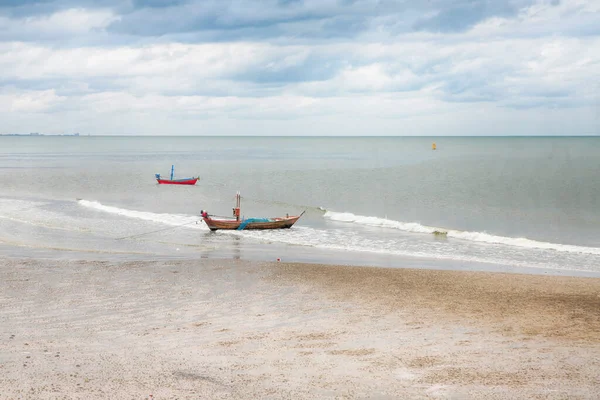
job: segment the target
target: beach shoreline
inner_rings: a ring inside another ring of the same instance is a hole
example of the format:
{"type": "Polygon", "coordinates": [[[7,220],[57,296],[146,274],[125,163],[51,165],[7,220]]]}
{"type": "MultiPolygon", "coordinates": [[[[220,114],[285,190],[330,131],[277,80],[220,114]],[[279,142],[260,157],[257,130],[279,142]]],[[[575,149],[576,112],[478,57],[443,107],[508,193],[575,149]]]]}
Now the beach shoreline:
{"type": "Polygon", "coordinates": [[[165,262],[194,262],[198,259],[228,262],[242,260],[255,263],[274,262],[278,260],[288,263],[297,263],[311,265],[340,265],[358,267],[372,267],[390,269],[418,269],[519,274],[551,276],[579,277],[600,278],[600,272],[594,270],[573,268],[548,268],[516,266],[499,263],[492,263],[446,259],[377,254],[366,252],[349,252],[340,250],[288,245],[279,243],[262,243],[250,240],[236,242],[234,246],[223,246],[193,253],[183,251],[186,245],[179,245],[183,248],[173,247],[170,252],[155,254],[150,252],[118,251],[111,249],[80,250],[45,247],[23,246],[0,242],[0,255],[5,258],[15,260],[49,260],[78,260],[120,262],[145,262],[149,260],[165,262]]]}
{"type": "Polygon", "coordinates": [[[365,267],[215,259],[117,262],[113,261],[6,259],[0,261],[0,390],[3,398],[150,398],[268,398],[584,398],[600,397],[600,279],[466,271],[365,267]]]}

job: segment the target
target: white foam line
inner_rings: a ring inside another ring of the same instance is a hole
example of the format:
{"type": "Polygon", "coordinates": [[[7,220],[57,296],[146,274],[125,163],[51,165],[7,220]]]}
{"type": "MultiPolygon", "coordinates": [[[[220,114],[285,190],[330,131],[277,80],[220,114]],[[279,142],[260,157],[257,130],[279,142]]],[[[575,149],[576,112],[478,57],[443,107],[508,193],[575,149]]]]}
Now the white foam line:
{"type": "MultiPolygon", "coordinates": [[[[350,232],[343,233],[346,239],[350,239],[350,242],[342,243],[332,243],[326,239],[323,243],[324,235],[328,236],[331,232],[305,227],[297,227],[290,231],[286,231],[284,235],[276,231],[222,231],[232,234],[237,234],[266,243],[275,242],[292,245],[298,245],[328,250],[357,252],[418,258],[434,260],[457,261],[473,262],[500,265],[507,265],[515,267],[542,268],[553,268],[546,263],[539,265],[534,262],[529,262],[491,257],[482,257],[453,253],[438,253],[433,251],[401,250],[397,248],[382,247],[386,243],[374,241],[354,235],[350,232]]],[[[333,235],[342,234],[342,232],[334,232],[333,235]]],[[[576,270],[571,268],[564,268],[568,270],[576,270]]]]}
{"type": "MultiPolygon", "coordinates": [[[[107,206],[95,201],[82,200],[78,200],[79,204],[85,207],[112,214],[120,215],[125,217],[160,223],[173,226],[177,226],[196,221],[200,218],[188,215],[161,213],[156,213],[124,209],[111,206],[107,206]]],[[[208,229],[205,225],[200,224],[196,225],[190,225],[187,227],[201,229],[203,230],[208,229]]]]}
{"type": "Polygon", "coordinates": [[[492,235],[484,232],[474,232],[455,230],[450,230],[442,228],[425,226],[418,223],[409,223],[369,216],[362,216],[349,213],[343,213],[328,211],[324,215],[324,217],[331,220],[358,224],[363,225],[395,229],[408,232],[434,234],[439,233],[444,234],[449,237],[476,242],[495,244],[500,244],[524,248],[552,250],[562,252],[600,255],[600,248],[544,242],[525,238],[517,238],[492,235]]]}
{"type": "MultiPolygon", "coordinates": [[[[481,232],[473,232],[453,230],[426,226],[416,223],[406,223],[382,218],[361,216],[350,213],[339,213],[328,210],[323,216],[328,219],[363,225],[384,227],[409,232],[432,234],[436,232],[443,232],[449,237],[476,242],[505,245],[533,249],[543,249],[571,253],[578,253],[600,255],[600,248],[578,246],[543,242],[522,238],[516,238],[497,236],[481,232]]],[[[322,243],[323,238],[310,228],[297,227],[295,235],[289,235],[282,236],[271,233],[254,234],[249,232],[228,231],[223,233],[235,235],[242,235],[254,239],[267,240],[296,245],[304,245],[331,249],[361,251],[433,258],[450,258],[474,261],[486,262],[486,260],[477,258],[430,254],[408,251],[390,251],[390,249],[382,249],[365,247],[363,238],[361,246],[345,245],[334,243],[322,243]],[[309,234],[304,235],[306,229],[310,230],[309,234]]],[[[198,217],[188,215],[172,214],[164,214],[124,209],[105,205],[95,201],[78,200],[79,204],[85,207],[112,214],[175,226],[196,221],[198,217]]],[[[203,224],[187,226],[193,228],[207,230],[208,228],[203,224]]],[[[319,231],[318,233],[328,235],[328,231],[319,231]]],[[[487,262],[497,262],[488,260],[487,262]]]]}

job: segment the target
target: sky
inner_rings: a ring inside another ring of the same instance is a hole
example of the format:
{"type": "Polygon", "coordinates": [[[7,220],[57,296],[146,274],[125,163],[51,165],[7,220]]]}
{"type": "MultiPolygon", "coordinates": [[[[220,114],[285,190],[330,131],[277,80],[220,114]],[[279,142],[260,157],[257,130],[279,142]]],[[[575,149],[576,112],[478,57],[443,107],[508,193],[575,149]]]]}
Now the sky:
{"type": "Polygon", "coordinates": [[[600,135],[600,0],[250,0],[0,0],[0,133],[75,133],[97,135],[590,135],[600,135]]]}

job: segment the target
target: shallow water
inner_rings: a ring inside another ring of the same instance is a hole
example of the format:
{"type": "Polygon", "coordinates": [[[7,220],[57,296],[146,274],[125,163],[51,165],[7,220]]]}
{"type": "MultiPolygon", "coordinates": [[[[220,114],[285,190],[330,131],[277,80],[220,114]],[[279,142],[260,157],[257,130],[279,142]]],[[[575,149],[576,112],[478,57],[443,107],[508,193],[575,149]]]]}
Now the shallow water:
{"type": "Polygon", "coordinates": [[[435,265],[493,265],[511,268],[600,272],[600,182],[600,137],[550,138],[492,138],[454,137],[450,138],[382,137],[371,138],[209,137],[0,137],[0,176],[4,184],[0,200],[0,243],[5,252],[27,254],[36,249],[62,258],[74,252],[119,257],[198,257],[214,255],[272,259],[282,253],[288,260],[308,258],[314,262],[349,259],[376,265],[409,259],[435,265]],[[242,213],[247,217],[268,217],[307,212],[291,230],[256,232],[209,232],[198,216],[202,208],[216,215],[230,215],[238,189],[242,194],[242,213]],[[200,176],[201,180],[193,187],[157,185],[153,174],[168,176],[173,163],[176,177],[200,176]],[[431,142],[437,142],[437,151],[431,151],[431,142]]]}

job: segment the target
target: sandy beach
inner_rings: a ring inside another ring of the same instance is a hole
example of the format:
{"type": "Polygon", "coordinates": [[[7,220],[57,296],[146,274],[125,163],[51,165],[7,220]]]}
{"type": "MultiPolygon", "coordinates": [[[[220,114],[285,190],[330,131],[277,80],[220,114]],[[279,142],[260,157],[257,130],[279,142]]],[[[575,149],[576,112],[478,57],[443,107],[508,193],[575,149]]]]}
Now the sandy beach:
{"type": "Polygon", "coordinates": [[[494,273],[270,263],[207,259],[166,262],[120,262],[5,259],[0,261],[0,399],[140,399],[259,398],[320,399],[324,398],[427,399],[600,399],[600,279],[494,273]]]}

